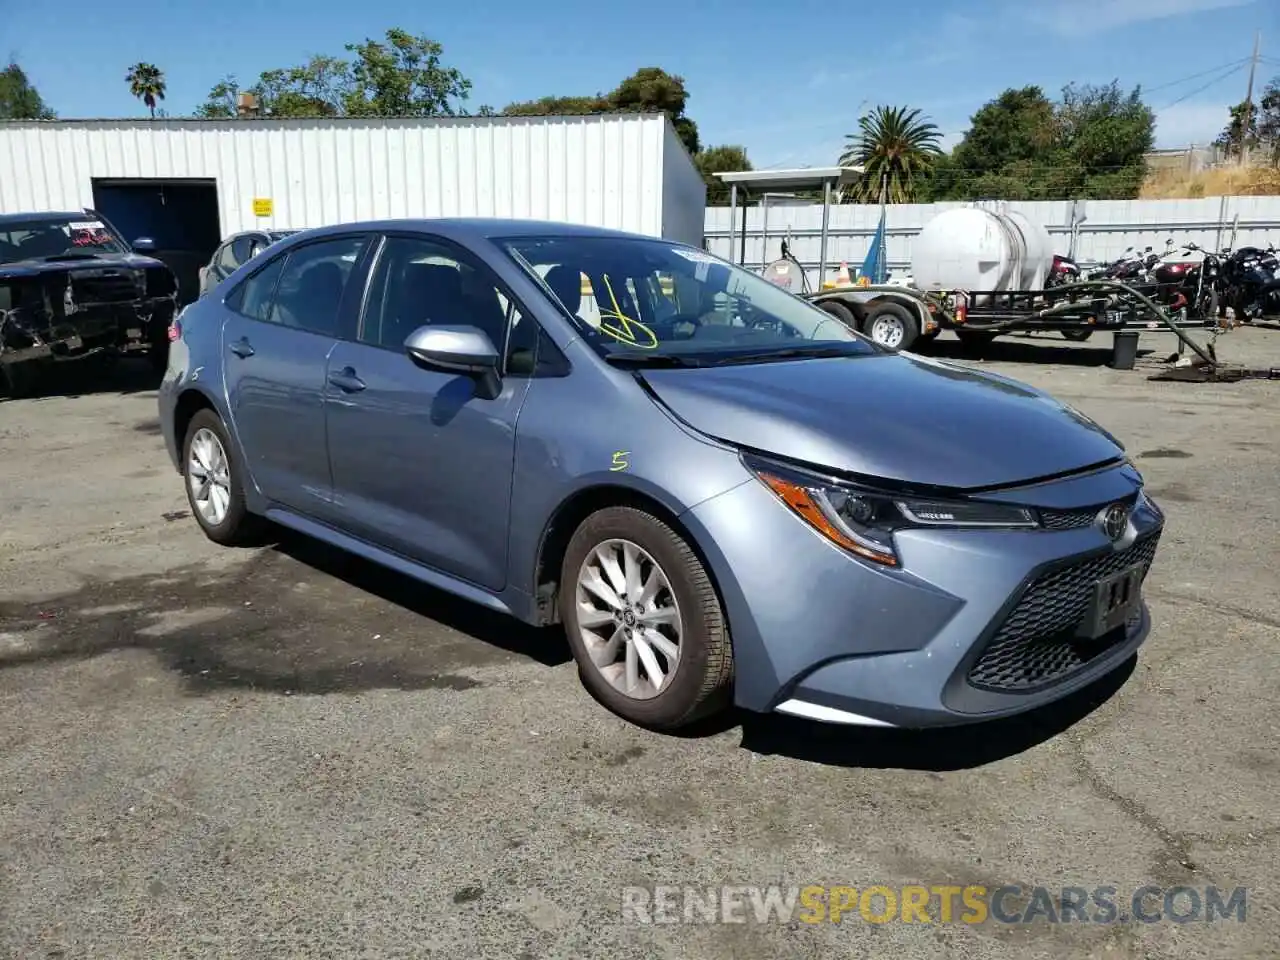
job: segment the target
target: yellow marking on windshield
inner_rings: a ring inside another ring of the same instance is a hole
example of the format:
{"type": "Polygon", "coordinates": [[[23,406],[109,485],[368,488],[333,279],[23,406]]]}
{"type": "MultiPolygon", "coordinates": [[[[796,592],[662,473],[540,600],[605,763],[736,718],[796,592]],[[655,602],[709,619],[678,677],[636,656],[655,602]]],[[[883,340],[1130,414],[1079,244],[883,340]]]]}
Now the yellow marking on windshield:
{"type": "Polygon", "coordinates": [[[612,304],[612,311],[600,310],[601,322],[599,329],[620,342],[642,349],[655,349],[659,346],[656,334],[643,323],[623,313],[608,276],[604,275],[602,279],[612,304]],[[621,327],[612,325],[605,320],[616,320],[621,322],[621,327]],[[639,334],[645,335],[649,342],[641,342],[639,334]]]}

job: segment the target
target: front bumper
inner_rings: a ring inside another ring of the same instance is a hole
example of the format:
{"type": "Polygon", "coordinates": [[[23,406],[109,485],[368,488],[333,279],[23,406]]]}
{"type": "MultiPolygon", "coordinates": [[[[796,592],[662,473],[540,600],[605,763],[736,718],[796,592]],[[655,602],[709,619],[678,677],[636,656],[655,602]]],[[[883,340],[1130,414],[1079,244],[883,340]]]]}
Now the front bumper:
{"type": "Polygon", "coordinates": [[[1121,666],[1149,635],[1150,619],[1145,605],[1123,628],[1089,645],[1066,641],[1063,632],[1083,618],[1097,578],[1154,558],[1164,521],[1138,493],[1140,481],[1129,467],[1022,492],[1023,503],[1054,508],[1058,528],[1038,531],[914,530],[897,536],[902,569],[879,569],[855,559],[829,543],[792,514],[755,479],[695,507],[684,518],[702,545],[720,586],[734,643],[736,703],[747,710],[785,712],[827,721],[916,728],[966,723],[1016,714],[1059,699],[1121,666]],[[1095,526],[1071,520],[1117,499],[1136,502],[1127,532],[1113,543],[1095,526]]]}

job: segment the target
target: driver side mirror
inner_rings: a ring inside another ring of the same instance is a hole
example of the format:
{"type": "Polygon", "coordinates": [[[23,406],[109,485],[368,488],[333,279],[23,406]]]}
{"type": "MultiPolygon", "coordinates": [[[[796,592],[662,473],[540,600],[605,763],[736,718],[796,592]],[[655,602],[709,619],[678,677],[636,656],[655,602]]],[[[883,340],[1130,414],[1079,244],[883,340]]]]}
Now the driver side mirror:
{"type": "Polygon", "coordinates": [[[409,335],[404,344],[405,352],[414,363],[424,368],[459,374],[477,379],[482,396],[486,399],[494,399],[500,391],[501,356],[488,335],[476,326],[423,325],[409,335]]]}
{"type": "Polygon", "coordinates": [[[149,253],[156,251],[156,243],[154,239],[149,237],[139,237],[133,241],[132,248],[134,252],[143,253],[149,253]]]}

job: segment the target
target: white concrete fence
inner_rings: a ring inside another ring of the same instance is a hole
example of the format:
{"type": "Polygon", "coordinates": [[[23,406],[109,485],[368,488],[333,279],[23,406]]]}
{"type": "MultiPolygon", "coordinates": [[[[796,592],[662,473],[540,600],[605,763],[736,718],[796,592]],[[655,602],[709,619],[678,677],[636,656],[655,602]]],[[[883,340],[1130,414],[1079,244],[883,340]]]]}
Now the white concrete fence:
{"type": "MultiPolygon", "coordinates": [[[[1074,201],[1077,225],[1073,236],[1073,201],[1010,202],[1006,205],[1043,224],[1051,233],[1058,253],[1072,253],[1083,262],[1107,262],[1121,255],[1127,247],[1163,249],[1169,237],[1179,244],[1193,242],[1208,250],[1231,246],[1280,244],[1280,197],[1221,197],[1179,200],[1074,201]]],[[[760,207],[746,207],[745,265],[757,269],[780,256],[780,242],[790,229],[792,252],[807,269],[811,285],[816,288],[822,204],[773,202],[767,209],[767,242],[762,244],[760,207]]],[[[846,204],[832,206],[829,232],[828,279],[832,278],[843,259],[854,273],[865,257],[878,224],[880,210],[876,205],[846,204]]],[[[913,238],[928,220],[948,209],[967,205],[962,203],[891,205],[887,212],[887,256],[890,272],[909,272],[913,238]]],[[[720,256],[729,256],[729,207],[708,207],[705,219],[705,246],[720,256]]],[[[741,251],[744,207],[739,203],[737,226],[741,251]]]]}

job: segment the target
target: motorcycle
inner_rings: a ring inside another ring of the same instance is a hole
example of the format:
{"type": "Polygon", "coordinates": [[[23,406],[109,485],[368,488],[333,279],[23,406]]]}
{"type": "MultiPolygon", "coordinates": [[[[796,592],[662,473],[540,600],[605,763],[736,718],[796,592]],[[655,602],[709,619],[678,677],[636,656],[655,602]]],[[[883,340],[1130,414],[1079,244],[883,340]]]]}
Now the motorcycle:
{"type": "Polygon", "coordinates": [[[1221,257],[1204,250],[1192,242],[1184,245],[1181,257],[1186,258],[1201,254],[1199,259],[1173,259],[1171,251],[1151,268],[1151,279],[1159,285],[1161,300],[1168,303],[1175,311],[1186,308],[1190,316],[1209,322],[1218,318],[1220,311],[1219,296],[1221,257]]]}
{"type": "Polygon", "coordinates": [[[1273,244],[1265,249],[1251,246],[1238,249],[1226,257],[1222,265],[1222,279],[1226,289],[1226,300],[1238,322],[1248,322],[1257,319],[1280,316],[1280,264],[1273,244]]]}
{"type": "Polygon", "coordinates": [[[1082,273],[1081,268],[1073,258],[1064,255],[1054,254],[1051,268],[1045,282],[1045,289],[1077,282],[1081,279],[1082,273]]]}

